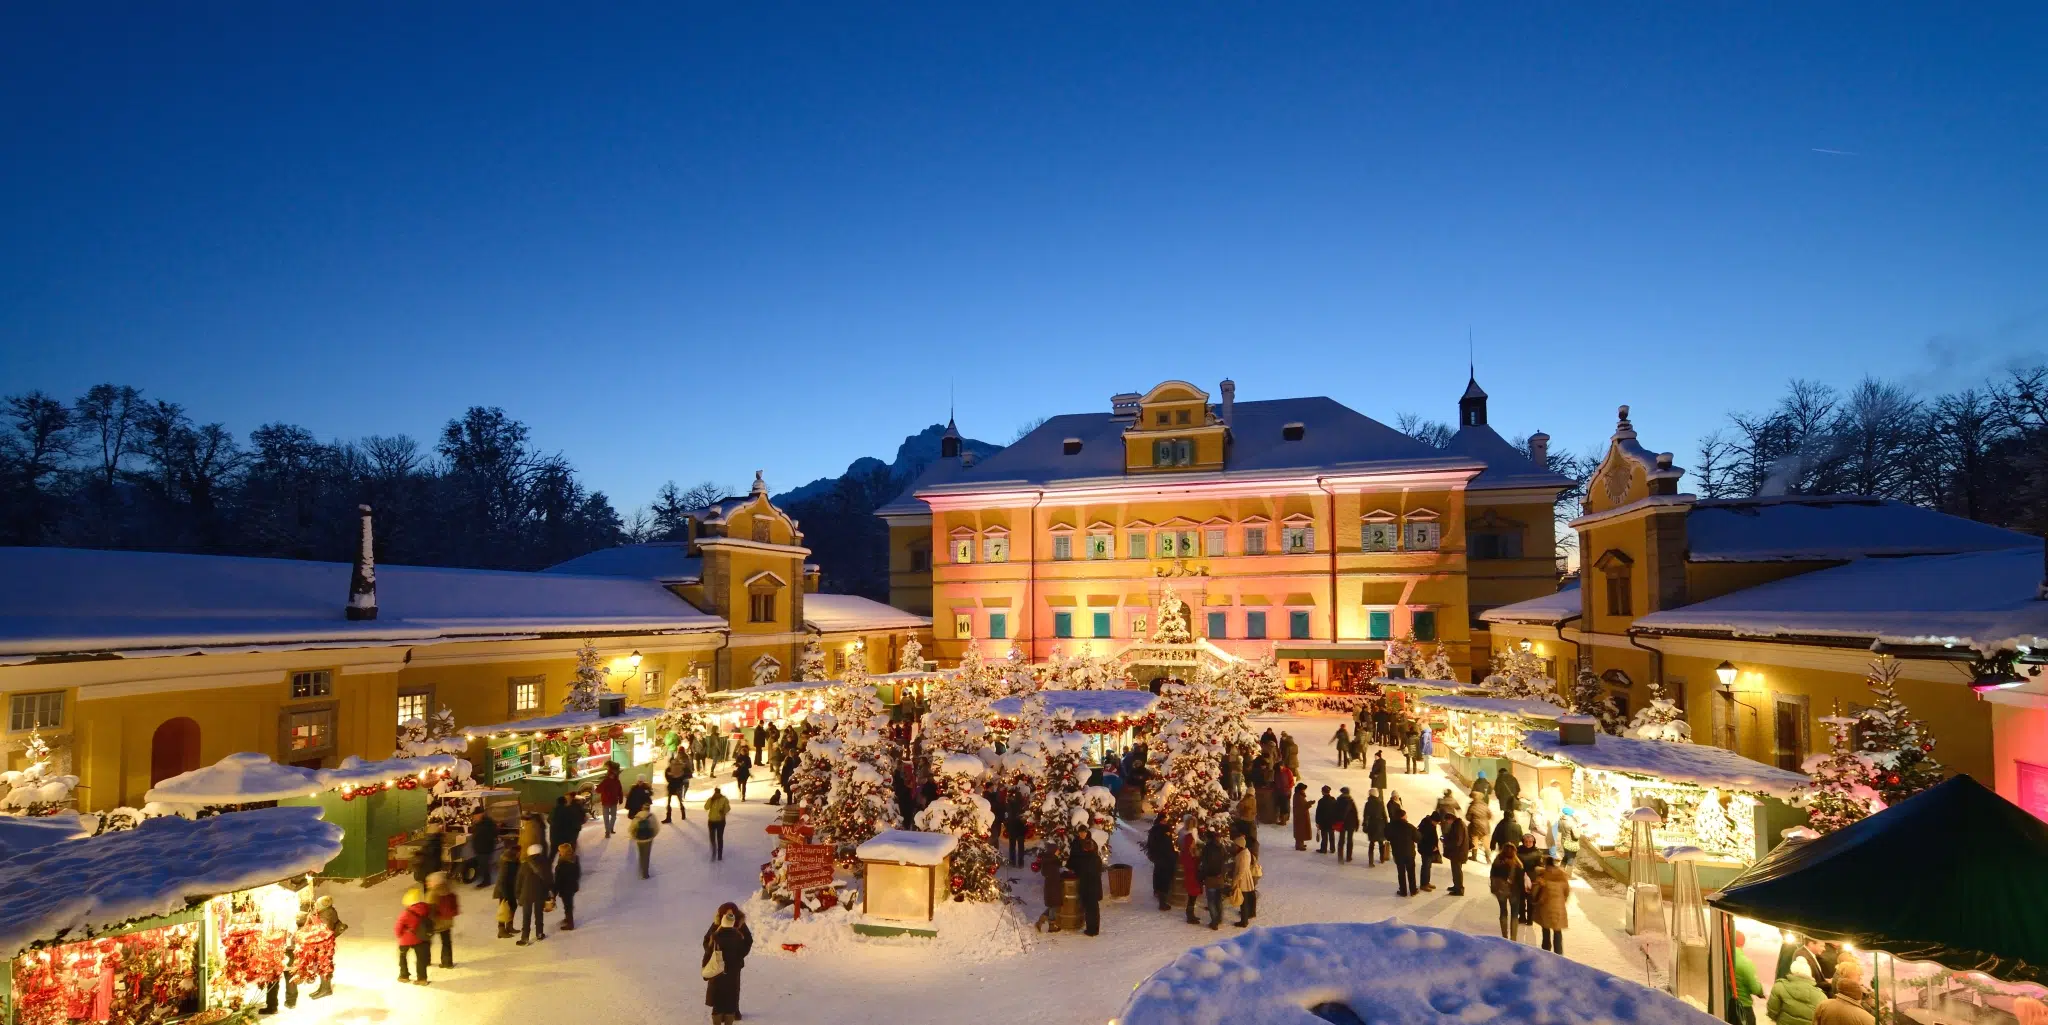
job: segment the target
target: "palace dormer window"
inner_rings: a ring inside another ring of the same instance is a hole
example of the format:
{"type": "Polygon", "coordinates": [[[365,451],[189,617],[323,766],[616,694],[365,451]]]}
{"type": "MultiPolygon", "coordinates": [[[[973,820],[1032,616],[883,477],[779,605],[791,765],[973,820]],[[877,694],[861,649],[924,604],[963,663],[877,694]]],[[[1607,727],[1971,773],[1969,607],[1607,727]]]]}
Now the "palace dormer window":
{"type": "Polygon", "coordinates": [[[1403,541],[1404,548],[1411,551],[1427,551],[1439,549],[1442,528],[1433,511],[1420,510],[1409,514],[1404,522],[1403,541]]]}
{"type": "Polygon", "coordinates": [[[1361,550],[1368,552],[1390,552],[1398,549],[1399,526],[1396,515],[1384,510],[1376,510],[1364,516],[1361,525],[1361,550]]]}
{"type": "Polygon", "coordinates": [[[1007,562],[1009,550],[1009,540],[1006,532],[999,528],[992,528],[982,539],[982,557],[984,562],[993,563],[1002,563],[1007,562]]]}
{"type": "Polygon", "coordinates": [[[1158,467],[1175,467],[1192,465],[1194,461],[1194,444],[1191,439],[1176,438],[1172,439],[1158,439],[1153,442],[1153,466],[1158,467]]]}
{"type": "Polygon", "coordinates": [[[1090,560],[1111,558],[1113,547],[1112,535],[1106,532],[1091,532],[1085,538],[1085,557],[1090,560]]]}
{"type": "Polygon", "coordinates": [[[1595,569],[1600,573],[1605,594],[1606,614],[1612,616],[1632,616],[1632,558],[1618,550],[1609,550],[1594,562],[1595,569]]]}
{"type": "Polygon", "coordinates": [[[974,541],[971,537],[956,537],[953,542],[953,562],[957,564],[967,564],[973,562],[974,550],[974,541]]]}
{"type": "Polygon", "coordinates": [[[1244,528],[1244,555],[1265,555],[1267,550],[1267,534],[1265,526],[1244,528]]]}

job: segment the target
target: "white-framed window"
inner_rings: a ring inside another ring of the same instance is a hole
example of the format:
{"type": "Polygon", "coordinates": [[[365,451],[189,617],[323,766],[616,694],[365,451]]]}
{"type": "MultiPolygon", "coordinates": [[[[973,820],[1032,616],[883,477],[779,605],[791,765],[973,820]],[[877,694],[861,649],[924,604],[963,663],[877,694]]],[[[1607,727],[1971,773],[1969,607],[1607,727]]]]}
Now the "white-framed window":
{"type": "Polygon", "coordinates": [[[10,696],[9,731],[17,731],[58,728],[63,726],[64,692],[51,692],[16,694],[10,696]]]}
{"type": "Polygon", "coordinates": [[[540,709],[544,676],[513,677],[508,681],[510,710],[515,715],[540,709]]]}
{"type": "Polygon", "coordinates": [[[973,562],[974,548],[974,542],[972,538],[957,538],[953,544],[953,561],[957,564],[968,564],[973,562]]]}
{"type": "Polygon", "coordinates": [[[653,698],[663,696],[663,673],[659,670],[646,670],[641,672],[642,693],[644,697],[653,698]]]}
{"type": "Polygon", "coordinates": [[[1406,525],[1405,547],[1410,550],[1434,550],[1439,547],[1441,530],[1441,525],[1433,521],[1411,522],[1406,525]]]}
{"type": "Polygon", "coordinates": [[[1204,552],[1207,557],[1219,557],[1225,555],[1226,537],[1226,531],[1222,528],[1209,528],[1204,531],[1204,552]]]}
{"type": "Polygon", "coordinates": [[[1399,533],[1398,525],[1392,521],[1381,522],[1369,521],[1362,524],[1361,531],[1361,550],[1369,552],[1385,552],[1397,550],[1399,533]]]}
{"type": "Polygon", "coordinates": [[[1112,557],[1113,544],[1111,535],[1107,533],[1091,533],[1085,537],[1085,554],[1087,559],[1108,559],[1112,557]]]}
{"type": "Polygon", "coordinates": [[[1315,549],[1313,527],[1303,526],[1291,526],[1282,528],[1282,553],[1287,554],[1300,554],[1313,553],[1315,549]]]}
{"type": "Polygon", "coordinates": [[[316,758],[332,753],[335,747],[335,709],[331,706],[307,709],[289,709],[282,713],[282,744],[285,761],[296,761],[316,758]]]}
{"type": "Polygon", "coordinates": [[[955,638],[973,638],[973,615],[966,613],[955,613],[955,638]]]}
{"type": "Polygon", "coordinates": [[[296,700],[331,696],[333,692],[331,671],[325,670],[293,672],[291,679],[291,699],[296,700]]]}
{"type": "Polygon", "coordinates": [[[1244,555],[1261,555],[1266,554],[1266,541],[1267,537],[1266,528],[1262,527],[1247,527],[1244,531],[1244,555]]]}
{"type": "Polygon", "coordinates": [[[1197,532],[1190,530],[1182,531],[1156,531],[1159,558],[1188,558],[1196,556],[1197,532]]]}
{"type": "Polygon", "coordinates": [[[429,714],[432,696],[430,691],[421,690],[402,692],[397,695],[397,721],[399,725],[415,720],[425,720],[429,714]]]}
{"type": "Polygon", "coordinates": [[[1006,563],[1009,551],[1009,541],[1007,536],[991,536],[983,539],[982,546],[983,561],[991,563],[1006,563]]]}
{"type": "Polygon", "coordinates": [[[1053,559],[1057,561],[1071,560],[1073,556],[1073,537],[1069,534],[1058,534],[1053,537],[1053,559]]]}
{"type": "Polygon", "coordinates": [[[1136,559],[1146,558],[1148,554],[1148,536],[1146,532],[1140,531],[1133,531],[1128,534],[1128,541],[1127,554],[1129,558],[1136,559]]]}

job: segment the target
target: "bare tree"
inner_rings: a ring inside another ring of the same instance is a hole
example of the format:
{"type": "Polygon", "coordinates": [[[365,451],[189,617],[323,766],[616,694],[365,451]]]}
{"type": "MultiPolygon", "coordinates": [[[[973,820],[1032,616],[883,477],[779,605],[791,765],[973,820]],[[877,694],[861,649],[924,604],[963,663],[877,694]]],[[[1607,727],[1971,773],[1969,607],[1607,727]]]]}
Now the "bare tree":
{"type": "Polygon", "coordinates": [[[1420,413],[1402,412],[1396,416],[1396,429],[1409,436],[1434,447],[1441,448],[1448,444],[1455,432],[1444,422],[1424,418],[1420,413]]]}
{"type": "Polygon", "coordinates": [[[1018,427],[1009,444],[1015,444],[1048,421],[1048,417],[1040,416],[1026,421],[1018,427]]]}

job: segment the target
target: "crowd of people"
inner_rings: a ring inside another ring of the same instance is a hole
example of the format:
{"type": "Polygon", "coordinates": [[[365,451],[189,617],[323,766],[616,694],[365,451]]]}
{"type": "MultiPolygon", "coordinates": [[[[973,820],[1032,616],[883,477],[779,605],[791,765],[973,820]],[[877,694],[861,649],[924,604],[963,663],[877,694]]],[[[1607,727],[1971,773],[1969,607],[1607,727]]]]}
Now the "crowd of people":
{"type": "Polygon", "coordinates": [[[1778,952],[1772,984],[1767,992],[1745,947],[1746,937],[1739,930],[1733,935],[1736,1025],[1755,1025],[1755,1000],[1767,998],[1765,1015],[1776,1025],[1876,1025],[1876,1007],[1862,962],[1835,943],[1802,936],[1787,936],[1778,952]]]}

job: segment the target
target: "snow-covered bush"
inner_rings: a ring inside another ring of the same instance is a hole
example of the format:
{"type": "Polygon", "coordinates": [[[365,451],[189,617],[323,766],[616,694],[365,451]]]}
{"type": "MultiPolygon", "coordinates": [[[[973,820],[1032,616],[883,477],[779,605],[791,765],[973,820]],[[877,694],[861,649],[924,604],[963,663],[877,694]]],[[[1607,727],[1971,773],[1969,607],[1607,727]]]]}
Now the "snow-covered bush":
{"type": "Polygon", "coordinates": [[[1654,680],[1649,683],[1650,700],[1648,705],[1637,711],[1626,734],[1637,739],[1682,743],[1688,743],[1691,739],[1690,727],[1685,719],[1683,711],[1663,695],[1661,685],[1654,680]]]}

